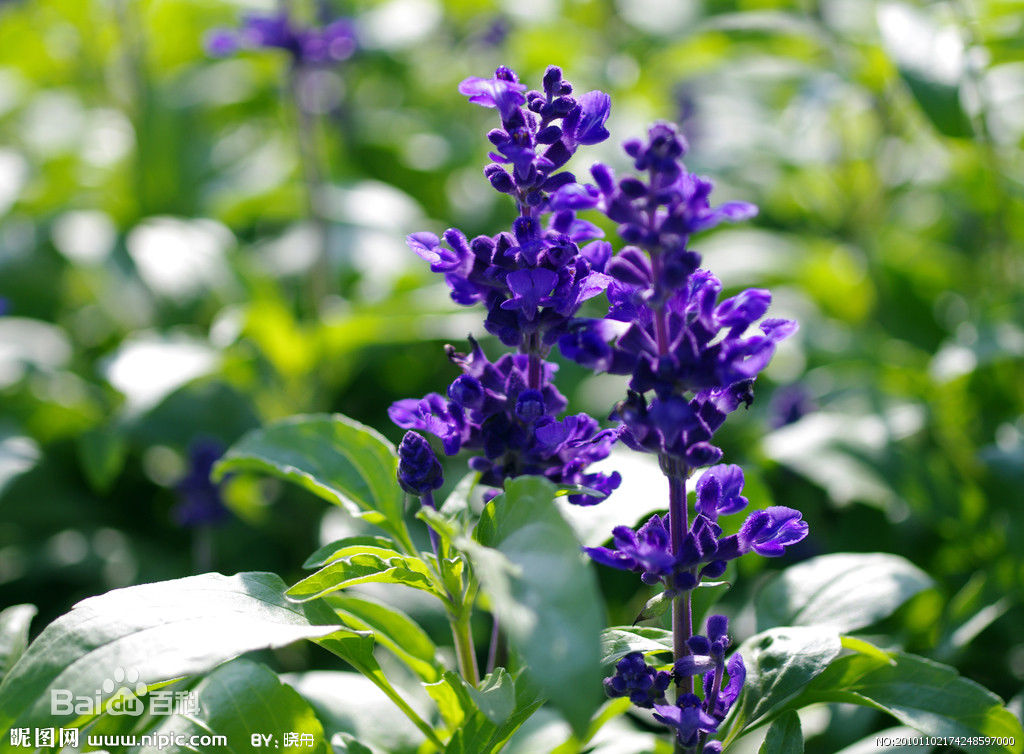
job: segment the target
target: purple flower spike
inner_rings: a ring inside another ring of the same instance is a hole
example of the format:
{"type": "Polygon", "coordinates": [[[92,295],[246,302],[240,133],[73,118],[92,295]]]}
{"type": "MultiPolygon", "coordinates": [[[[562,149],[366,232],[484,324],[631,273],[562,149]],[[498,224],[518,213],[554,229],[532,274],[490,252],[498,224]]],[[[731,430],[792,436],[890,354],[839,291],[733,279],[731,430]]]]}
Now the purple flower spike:
{"type": "Polygon", "coordinates": [[[469,98],[469,102],[489,108],[497,108],[503,118],[508,117],[514,109],[524,104],[526,100],[522,93],[526,91],[527,87],[517,82],[498,78],[486,79],[479,77],[468,77],[459,84],[458,91],[469,98]]]}
{"type": "Polygon", "coordinates": [[[682,694],[675,705],[654,705],[654,718],[660,722],[674,729],[681,744],[685,747],[691,747],[696,744],[700,733],[712,733],[716,731],[718,726],[718,721],[703,710],[701,704],[701,700],[695,694],[682,694]]]}
{"type": "Polygon", "coordinates": [[[748,505],[749,500],[741,495],[744,483],[743,471],[739,466],[722,464],[708,468],[697,484],[698,511],[713,519],[720,515],[728,515],[740,511],[748,505]]]}
{"type": "Polygon", "coordinates": [[[808,523],[802,520],[800,511],[781,506],[773,506],[761,511],[757,511],[751,514],[744,523],[739,532],[739,538],[745,550],[753,550],[764,557],[778,557],[784,554],[786,546],[794,544],[804,539],[808,532],[808,523]]]}

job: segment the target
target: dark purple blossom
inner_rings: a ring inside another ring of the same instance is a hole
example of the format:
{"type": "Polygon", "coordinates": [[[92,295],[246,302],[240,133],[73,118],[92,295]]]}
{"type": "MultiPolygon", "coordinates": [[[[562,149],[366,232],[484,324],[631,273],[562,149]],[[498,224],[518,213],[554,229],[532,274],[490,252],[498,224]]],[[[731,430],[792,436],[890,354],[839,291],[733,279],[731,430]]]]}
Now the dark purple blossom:
{"type": "MultiPolygon", "coordinates": [[[[471,339],[472,351],[462,355],[449,346],[449,358],[464,371],[449,387],[447,400],[435,392],[423,398],[401,400],[390,406],[389,417],[400,427],[425,431],[440,438],[446,454],[453,455],[465,448],[480,453],[469,460],[471,468],[481,473],[481,483],[500,488],[505,479],[525,475],[542,475],[563,486],[581,485],[606,495],[619,486],[621,478],[618,474],[589,473],[585,470],[592,463],[607,457],[614,439],[610,434],[600,433],[598,423],[584,413],[558,418],[568,403],[552,382],[558,366],[547,362],[539,361],[535,382],[539,387],[530,387],[530,357],[525,354],[505,354],[494,363],[490,362],[477,342],[471,339]]],[[[599,500],[592,495],[574,494],[569,499],[576,504],[592,504],[599,500]]]]}
{"type": "Polygon", "coordinates": [[[398,448],[399,461],[397,475],[401,487],[409,494],[420,496],[428,493],[442,486],[444,480],[442,468],[428,441],[415,432],[410,431],[405,434],[398,448]]]}
{"type": "Polygon", "coordinates": [[[665,694],[672,680],[671,674],[665,671],[658,671],[652,666],[646,663],[641,652],[626,654],[616,665],[616,672],[611,676],[604,679],[604,685],[607,695],[612,698],[628,696],[633,704],[646,709],[653,709],[657,703],[665,704],[665,694]]]}
{"type": "Polygon", "coordinates": [[[221,457],[225,450],[224,444],[219,441],[208,438],[200,438],[193,442],[188,449],[188,462],[186,474],[176,485],[175,490],[178,496],[178,502],[173,511],[173,517],[180,526],[189,527],[207,526],[224,522],[230,514],[223,501],[219,484],[212,482],[210,476],[214,465],[221,457]]]}

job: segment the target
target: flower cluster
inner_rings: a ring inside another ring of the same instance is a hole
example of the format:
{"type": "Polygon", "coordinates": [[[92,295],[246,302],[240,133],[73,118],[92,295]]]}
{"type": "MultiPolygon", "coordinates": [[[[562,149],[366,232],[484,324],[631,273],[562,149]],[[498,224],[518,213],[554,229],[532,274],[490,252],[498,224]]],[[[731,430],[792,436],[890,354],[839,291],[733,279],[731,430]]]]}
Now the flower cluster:
{"type": "Polygon", "coordinates": [[[673,676],[666,671],[659,671],[645,662],[642,652],[633,652],[625,656],[617,663],[615,675],[604,679],[605,690],[609,697],[614,698],[628,696],[634,705],[652,710],[656,704],[666,704],[665,696],[673,676]]]}
{"type": "MultiPolygon", "coordinates": [[[[583,413],[557,419],[568,403],[552,382],[557,365],[542,361],[539,377],[530,388],[530,360],[527,354],[506,354],[492,364],[476,341],[470,338],[472,349],[469,354],[456,353],[449,345],[449,356],[464,372],[448,387],[447,398],[433,392],[421,399],[399,400],[389,408],[389,417],[400,427],[428,432],[440,438],[446,455],[454,455],[464,448],[483,451],[470,459],[470,467],[481,473],[481,484],[500,488],[505,479],[525,475],[541,475],[561,485],[581,485],[607,495],[621,482],[619,474],[587,473],[586,469],[592,462],[606,458],[614,439],[607,433],[599,433],[597,421],[583,413]]],[[[599,500],[590,494],[570,495],[570,501],[579,504],[590,504],[599,500]]]]}
{"type": "Polygon", "coordinates": [[[319,28],[297,26],[286,11],[266,14],[252,13],[244,15],[239,28],[214,30],[206,38],[206,48],[209,54],[218,57],[230,56],[241,50],[275,48],[288,52],[297,65],[329,65],[346,60],[355,52],[357,41],[354,24],[347,18],[339,18],[319,28]]]}
{"type": "Polygon", "coordinates": [[[221,442],[207,438],[199,438],[191,444],[188,451],[188,463],[186,475],[175,485],[179,501],[173,512],[174,519],[180,526],[189,527],[207,526],[221,523],[229,517],[229,511],[223,502],[219,485],[211,481],[210,476],[214,465],[224,453],[225,447],[221,442]]]}
{"type": "MultiPolygon", "coordinates": [[[[726,662],[725,652],[731,642],[727,634],[728,622],[725,616],[711,615],[706,622],[706,635],[691,636],[687,643],[691,653],[677,660],[673,668],[676,676],[702,675],[703,699],[692,693],[681,694],[672,705],[654,704],[654,717],[675,730],[679,741],[685,748],[692,748],[703,738],[716,731],[739,696],[745,679],[745,669],[741,654],[736,653],[726,662]]],[[[713,741],[705,744],[702,752],[721,752],[721,742],[713,741]]]]}
{"type": "MultiPolygon", "coordinates": [[[[619,485],[619,474],[586,473],[588,465],[607,456],[616,437],[599,431],[597,421],[583,413],[558,418],[568,404],[552,383],[557,366],[542,359],[559,337],[565,334],[583,302],[605,291],[611,279],[602,271],[612,251],[596,226],[578,218],[573,207],[552,207],[554,193],[576,182],[573,174],[562,169],[580,146],[595,144],[609,137],[604,126],[610,107],[608,95],[594,90],[576,98],[560,69],[551,65],[543,76],[542,90],[529,90],[509,68],[499,67],[492,79],[468,78],[458,88],[472,103],[497,110],[502,125],[487,135],[494,148],[484,174],[495,189],[514,198],[518,213],[510,231],[471,239],[452,227],[440,238],[429,232],[411,234],[407,239],[411,249],[444,276],[455,302],[466,306],[482,303],[487,311],[484,328],[515,351],[491,362],[472,338],[470,354],[457,353],[449,346],[449,356],[463,371],[443,396],[433,392],[422,399],[400,400],[389,409],[390,419],[403,428],[424,430],[440,438],[447,455],[465,448],[482,451],[469,462],[486,486],[501,487],[505,479],[526,474],[544,476],[561,485],[583,485],[605,496],[619,485]]],[[[576,504],[591,504],[601,497],[577,493],[569,498],[576,504]]]]}
{"type": "Polygon", "coordinates": [[[654,515],[636,531],[624,526],[616,527],[613,532],[614,549],[603,547],[584,548],[596,562],[618,569],[638,572],[646,584],[662,584],[673,594],[693,589],[705,578],[715,578],[723,574],[729,561],[751,551],[767,557],[784,555],[784,548],[801,540],[806,536],[809,527],[796,510],[781,506],[774,506],[751,513],[736,534],[725,536],[717,522],[718,516],[740,512],[749,502],[741,495],[745,477],[740,466],[723,464],[709,468],[697,484],[696,516],[679,549],[673,547],[669,518],[654,515]]]}
{"type": "MultiPolygon", "coordinates": [[[[674,704],[654,702],[655,718],[674,729],[683,748],[720,752],[719,742],[708,742],[740,692],[744,677],[742,660],[737,654],[726,664],[726,618],[717,615],[708,620],[707,636],[692,636],[691,592],[703,579],[721,577],[729,562],[751,551],[773,558],[806,536],[808,528],[798,511],[778,505],[751,513],[736,534],[725,535],[717,519],[746,509],[743,471],[736,465],[718,464],[724,454],[711,440],[731,412],[753,401],[753,381],[768,364],[779,342],[797,330],[794,321],[765,317],[772,297],[767,290],[749,289],[721,301],[722,283],[710,272],[699,268],[702,257],[690,247],[691,236],[723,222],[750,218],[757,208],[744,202],[710,205],[711,182],[688,172],[681,160],[687,145],[672,125],[658,123],[649,130],[647,142],[629,141],[623,146],[641,177],[616,178],[610,168],[599,164],[590,170],[596,185],[568,184],[559,188],[548,202],[553,211],[597,209],[618,225],[618,233],[627,245],[604,263],[609,311],[602,320],[574,319],[557,343],[565,356],[595,370],[630,376],[627,395],[612,411],[620,426],[605,433],[637,451],[655,453],[670,485],[669,515],[654,515],[636,531],[622,525],[613,531],[613,547],[584,548],[595,561],[614,568],[638,572],[645,583],[662,585],[673,606],[673,630],[680,653],[674,666],[677,692],[674,704]],[[695,468],[710,466],[697,484],[696,504],[691,517],[685,482],[695,468]],[[701,672],[705,681],[703,698],[694,693],[691,676],[701,672]]],[[[605,684],[612,696],[647,683],[649,673],[633,662],[605,684]]]]}
{"type": "Polygon", "coordinates": [[[612,249],[609,244],[596,240],[603,234],[596,226],[577,217],[574,207],[552,204],[552,193],[575,184],[575,175],[561,169],[581,146],[599,143],[609,137],[604,125],[610,110],[609,96],[594,90],[576,99],[558,67],[550,66],[544,76],[543,91],[527,90],[510,69],[498,68],[493,79],[469,78],[459,88],[472,102],[498,111],[502,126],[487,133],[494,150],[484,171],[493,188],[514,198],[519,212],[511,230],[492,236],[477,236],[470,241],[457,228],[446,231],[441,239],[429,232],[410,235],[409,246],[431,265],[431,271],[443,273],[456,302],[463,305],[484,304],[488,312],[484,327],[507,346],[540,353],[558,339],[583,302],[605,291],[611,279],[602,272],[612,249]]]}

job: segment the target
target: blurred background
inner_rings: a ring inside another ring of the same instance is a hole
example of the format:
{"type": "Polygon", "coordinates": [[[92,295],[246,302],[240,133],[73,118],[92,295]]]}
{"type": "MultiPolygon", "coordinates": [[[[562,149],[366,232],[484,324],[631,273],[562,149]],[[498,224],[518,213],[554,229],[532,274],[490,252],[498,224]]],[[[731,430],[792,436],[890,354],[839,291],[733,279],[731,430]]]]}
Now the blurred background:
{"type": "MultiPolygon", "coordinates": [[[[727,460],[744,464],[752,503],[801,508],[813,534],[786,562],[826,552],[883,550],[907,556],[936,580],[880,630],[905,648],[948,662],[1009,700],[1024,688],[1024,555],[1024,6],[1017,0],[910,2],[859,0],[362,0],[263,2],[196,0],[3,0],[0,4],[0,604],[38,603],[37,629],[81,598],[120,586],[207,571],[273,570],[294,581],[308,552],[352,523],[295,489],[239,477],[215,491],[202,481],[218,450],[261,423],[299,412],[340,411],[398,438],[384,411],[393,400],[443,389],[455,374],[441,347],[483,333],[480,312],[454,306],[443,284],[404,246],[405,233],[459,226],[469,235],[506,228],[514,209],[482,176],[494,113],[468,104],[456,84],[506,63],[534,88],[547,64],[559,64],[579,91],[602,89],[612,94],[611,140],[580,151],[571,167],[581,177],[597,159],[625,168],[618,144],[659,118],[680,123],[691,144],[688,167],[716,179],[716,200],[747,199],[762,208],[756,220],[702,237],[695,246],[729,289],[754,285],[773,289],[775,313],[802,323],[760,382],[752,409],[737,413],[721,434],[727,460]],[[341,17],[357,43],[325,61],[302,62],[283,49],[236,49],[241,16],[285,7],[296,27],[322,28],[341,17]]],[[[559,383],[574,407],[604,418],[623,391],[622,381],[563,364],[559,383]]],[[[823,715],[807,751],[828,751],[879,724],[872,712],[823,715]]],[[[647,597],[630,574],[603,572],[611,620],[630,624],[647,597]]],[[[780,562],[746,559],[725,607],[742,621],[751,594],[780,562]]],[[[611,459],[625,470],[629,494],[642,494],[644,469],[635,459],[611,459]]],[[[450,461],[452,484],[466,467],[450,461]]]]}

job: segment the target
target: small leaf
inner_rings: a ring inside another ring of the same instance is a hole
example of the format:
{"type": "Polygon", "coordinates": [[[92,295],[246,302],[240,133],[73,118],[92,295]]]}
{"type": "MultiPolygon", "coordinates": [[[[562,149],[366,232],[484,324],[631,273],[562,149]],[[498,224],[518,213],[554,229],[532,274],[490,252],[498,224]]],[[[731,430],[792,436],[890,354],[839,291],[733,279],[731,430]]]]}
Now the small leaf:
{"type": "Polygon", "coordinates": [[[505,723],[515,710],[515,691],[512,678],[504,668],[499,668],[482,679],[477,689],[467,683],[466,690],[478,708],[491,722],[497,726],[505,723]]]}
{"type": "Polygon", "coordinates": [[[369,553],[384,557],[401,556],[395,549],[395,543],[386,537],[372,536],[355,536],[340,539],[323,546],[310,555],[303,564],[303,568],[310,569],[320,568],[335,560],[354,554],[369,553]]]}
{"type": "Polygon", "coordinates": [[[100,428],[81,435],[77,441],[77,448],[83,471],[91,487],[102,495],[108,492],[122,469],[127,455],[127,445],[123,438],[115,430],[108,428],[100,428]]]}
{"type": "Polygon", "coordinates": [[[776,715],[834,660],[841,650],[839,635],[830,629],[817,627],[782,627],[760,633],[745,641],[738,649],[744,660],[747,675],[742,694],[727,741],[731,741],[745,732],[770,720],[776,715]]]}
{"type": "Polygon", "coordinates": [[[793,703],[794,708],[820,702],[843,702],[873,707],[890,714],[902,723],[931,736],[987,737],[1012,739],[1016,742],[1009,747],[990,745],[972,746],[972,750],[1021,752],[1024,747],[1024,733],[1021,724],[1005,706],[1000,698],[980,685],[959,675],[955,669],[912,654],[895,653],[887,661],[867,654],[855,654],[839,658],[823,673],[813,680],[793,703]]]}
{"type": "Polygon", "coordinates": [[[325,500],[343,507],[351,514],[378,525],[396,535],[403,531],[404,496],[396,482],[397,460],[394,446],[376,431],[342,415],[321,415],[292,417],[249,433],[231,447],[213,471],[217,479],[231,472],[255,472],[268,474],[296,483],[325,500]]]}
{"type": "Polygon", "coordinates": [[[789,567],[762,589],[756,601],[758,628],[764,630],[776,626],[821,625],[845,633],[870,625],[891,614],[908,599],[933,584],[929,576],[901,556],[883,553],[841,553],[817,557],[789,567]]]}
{"type": "Polygon", "coordinates": [[[672,602],[672,598],[667,591],[662,591],[652,597],[646,602],[644,607],[633,623],[637,623],[657,617],[663,614],[671,608],[672,602]]]}
{"type": "MultiPolygon", "coordinates": [[[[241,750],[249,750],[255,735],[263,736],[267,746],[282,745],[286,734],[296,735],[297,742],[303,741],[302,750],[311,754],[326,754],[332,750],[325,738],[324,729],[309,703],[292,688],[282,683],[275,673],[264,665],[245,660],[236,660],[218,668],[198,683],[193,690],[200,706],[197,711],[161,718],[157,726],[147,731],[147,735],[158,736],[187,737],[183,739],[168,739],[187,741],[190,736],[224,735],[228,746],[204,746],[203,751],[215,754],[228,754],[241,750]]],[[[131,750],[133,754],[155,754],[159,752],[190,752],[195,750],[173,742],[168,747],[144,746],[131,750]]]]}
{"type": "Polygon", "coordinates": [[[895,663],[891,654],[880,648],[862,639],[845,635],[840,637],[842,647],[849,650],[872,657],[888,664],[894,665],[895,663]]]}
{"type": "Polygon", "coordinates": [[[799,718],[795,711],[788,711],[774,721],[769,729],[764,742],[759,750],[759,754],[804,754],[804,743],[799,718]]]}
{"type": "Polygon", "coordinates": [[[371,600],[363,596],[357,597],[336,593],[327,598],[328,603],[352,629],[372,631],[376,641],[391,650],[422,679],[429,683],[438,680],[442,671],[436,657],[436,647],[424,630],[405,614],[394,608],[371,600]]]}
{"type": "Polygon", "coordinates": [[[31,621],[38,611],[34,605],[22,604],[9,607],[0,612],[0,680],[10,670],[21,656],[28,645],[29,630],[31,621]]]}
{"type": "Polygon", "coordinates": [[[434,700],[445,723],[449,730],[455,730],[461,726],[468,713],[472,713],[474,704],[466,689],[466,685],[458,675],[450,671],[445,671],[441,679],[433,683],[425,683],[424,687],[430,697],[434,700]]]}
{"type": "Polygon", "coordinates": [[[672,632],[664,629],[652,627],[623,627],[607,628],[602,634],[602,648],[601,665],[606,666],[614,663],[626,655],[635,652],[671,652],[673,648],[673,639],[672,632]]]}
{"type": "Polygon", "coordinates": [[[388,551],[386,558],[369,552],[357,553],[331,562],[313,574],[303,579],[288,589],[286,594],[289,599],[298,602],[306,602],[345,588],[366,583],[398,583],[428,592],[447,602],[447,596],[437,588],[429,567],[421,559],[388,551]]]}

